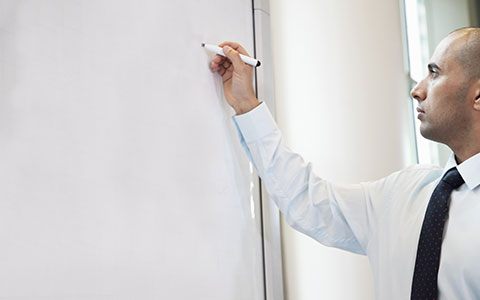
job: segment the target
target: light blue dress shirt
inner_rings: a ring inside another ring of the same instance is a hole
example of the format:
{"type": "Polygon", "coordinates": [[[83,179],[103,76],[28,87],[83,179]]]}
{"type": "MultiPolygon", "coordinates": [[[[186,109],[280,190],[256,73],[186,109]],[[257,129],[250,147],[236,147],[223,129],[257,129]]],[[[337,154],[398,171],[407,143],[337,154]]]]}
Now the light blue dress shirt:
{"type": "Polygon", "coordinates": [[[325,245],[368,256],[374,278],[376,298],[380,300],[388,299],[408,300],[410,296],[413,273],[419,236],[427,205],[435,187],[445,172],[455,165],[466,182],[452,193],[448,220],[445,225],[438,281],[440,300],[459,300],[480,299],[480,153],[457,166],[453,154],[444,169],[427,165],[416,165],[394,173],[380,180],[356,184],[337,184],[326,181],[313,173],[311,164],[305,163],[299,155],[289,150],[282,142],[282,136],[266,105],[262,103],[250,112],[233,117],[244,149],[263,181],[271,198],[278,206],[291,226],[325,245]]]}

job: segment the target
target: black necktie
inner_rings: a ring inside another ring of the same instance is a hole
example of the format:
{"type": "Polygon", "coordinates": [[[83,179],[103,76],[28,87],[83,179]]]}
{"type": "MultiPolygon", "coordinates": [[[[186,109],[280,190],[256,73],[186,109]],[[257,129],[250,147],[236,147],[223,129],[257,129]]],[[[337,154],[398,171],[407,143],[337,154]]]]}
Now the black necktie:
{"type": "Polygon", "coordinates": [[[427,208],[420,235],[418,246],[412,286],[411,297],[412,300],[422,299],[423,300],[430,300],[437,299],[438,291],[437,281],[444,225],[447,218],[449,206],[449,199],[452,191],[462,185],[464,181],[455,166],[447,172],[436,187],[432,195],[427,208]]]}

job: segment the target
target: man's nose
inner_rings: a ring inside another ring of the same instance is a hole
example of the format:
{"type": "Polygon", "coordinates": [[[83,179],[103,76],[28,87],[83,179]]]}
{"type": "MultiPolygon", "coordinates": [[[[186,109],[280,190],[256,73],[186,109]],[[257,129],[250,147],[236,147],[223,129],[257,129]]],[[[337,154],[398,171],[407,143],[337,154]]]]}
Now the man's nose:
{"type": "Polygon", "coordinates": [[[423,81],[419,81],[411,91],[410,93],[411,97],[418,101],[419,102],[424,101],[426,98],[427,92],[426,94],[426,89],[422,86],[423,81]]]}

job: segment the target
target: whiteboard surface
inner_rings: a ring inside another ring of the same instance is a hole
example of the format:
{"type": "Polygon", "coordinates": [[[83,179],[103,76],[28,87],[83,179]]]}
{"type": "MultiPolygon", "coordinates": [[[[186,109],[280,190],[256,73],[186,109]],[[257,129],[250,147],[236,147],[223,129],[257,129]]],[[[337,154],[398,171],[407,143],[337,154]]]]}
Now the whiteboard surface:
{"type": "Polygon", "coordinates": [[[201,47],[201,42],[216,43],[226,40],[239,41],[253,54],[252,1],[226,0],[153,1],[111,0],[82,1],[78,0],[0,0],[0,299],[263,299],[263,272],[258,197],[253,192],[252,181],[257,180],[240,146],[231,118],[233,112],[223,100],[220,79],[208,70],[210,56],[201,47]]]}

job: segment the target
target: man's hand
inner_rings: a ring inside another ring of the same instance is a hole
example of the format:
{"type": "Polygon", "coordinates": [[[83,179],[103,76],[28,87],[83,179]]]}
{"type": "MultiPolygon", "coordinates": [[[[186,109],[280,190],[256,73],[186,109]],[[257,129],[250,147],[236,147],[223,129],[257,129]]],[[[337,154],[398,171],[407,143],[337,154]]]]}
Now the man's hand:
{"type": "Polygon", "coordinates": [[[222,77],[225,96],[230,106],[232,106],[237,114],[242,114],[247,112],[259,105],[259,101],[256,98],[253,87],[253,67],[246,64],[241,60],[240,55],[241,54],[249,56],[248,54],[242,46],[233,42],[225,42],[219,45],[227,57],[225,57],[218,55],[212,60],[210,67],[213,72],[219,73],[222,77]]]}

